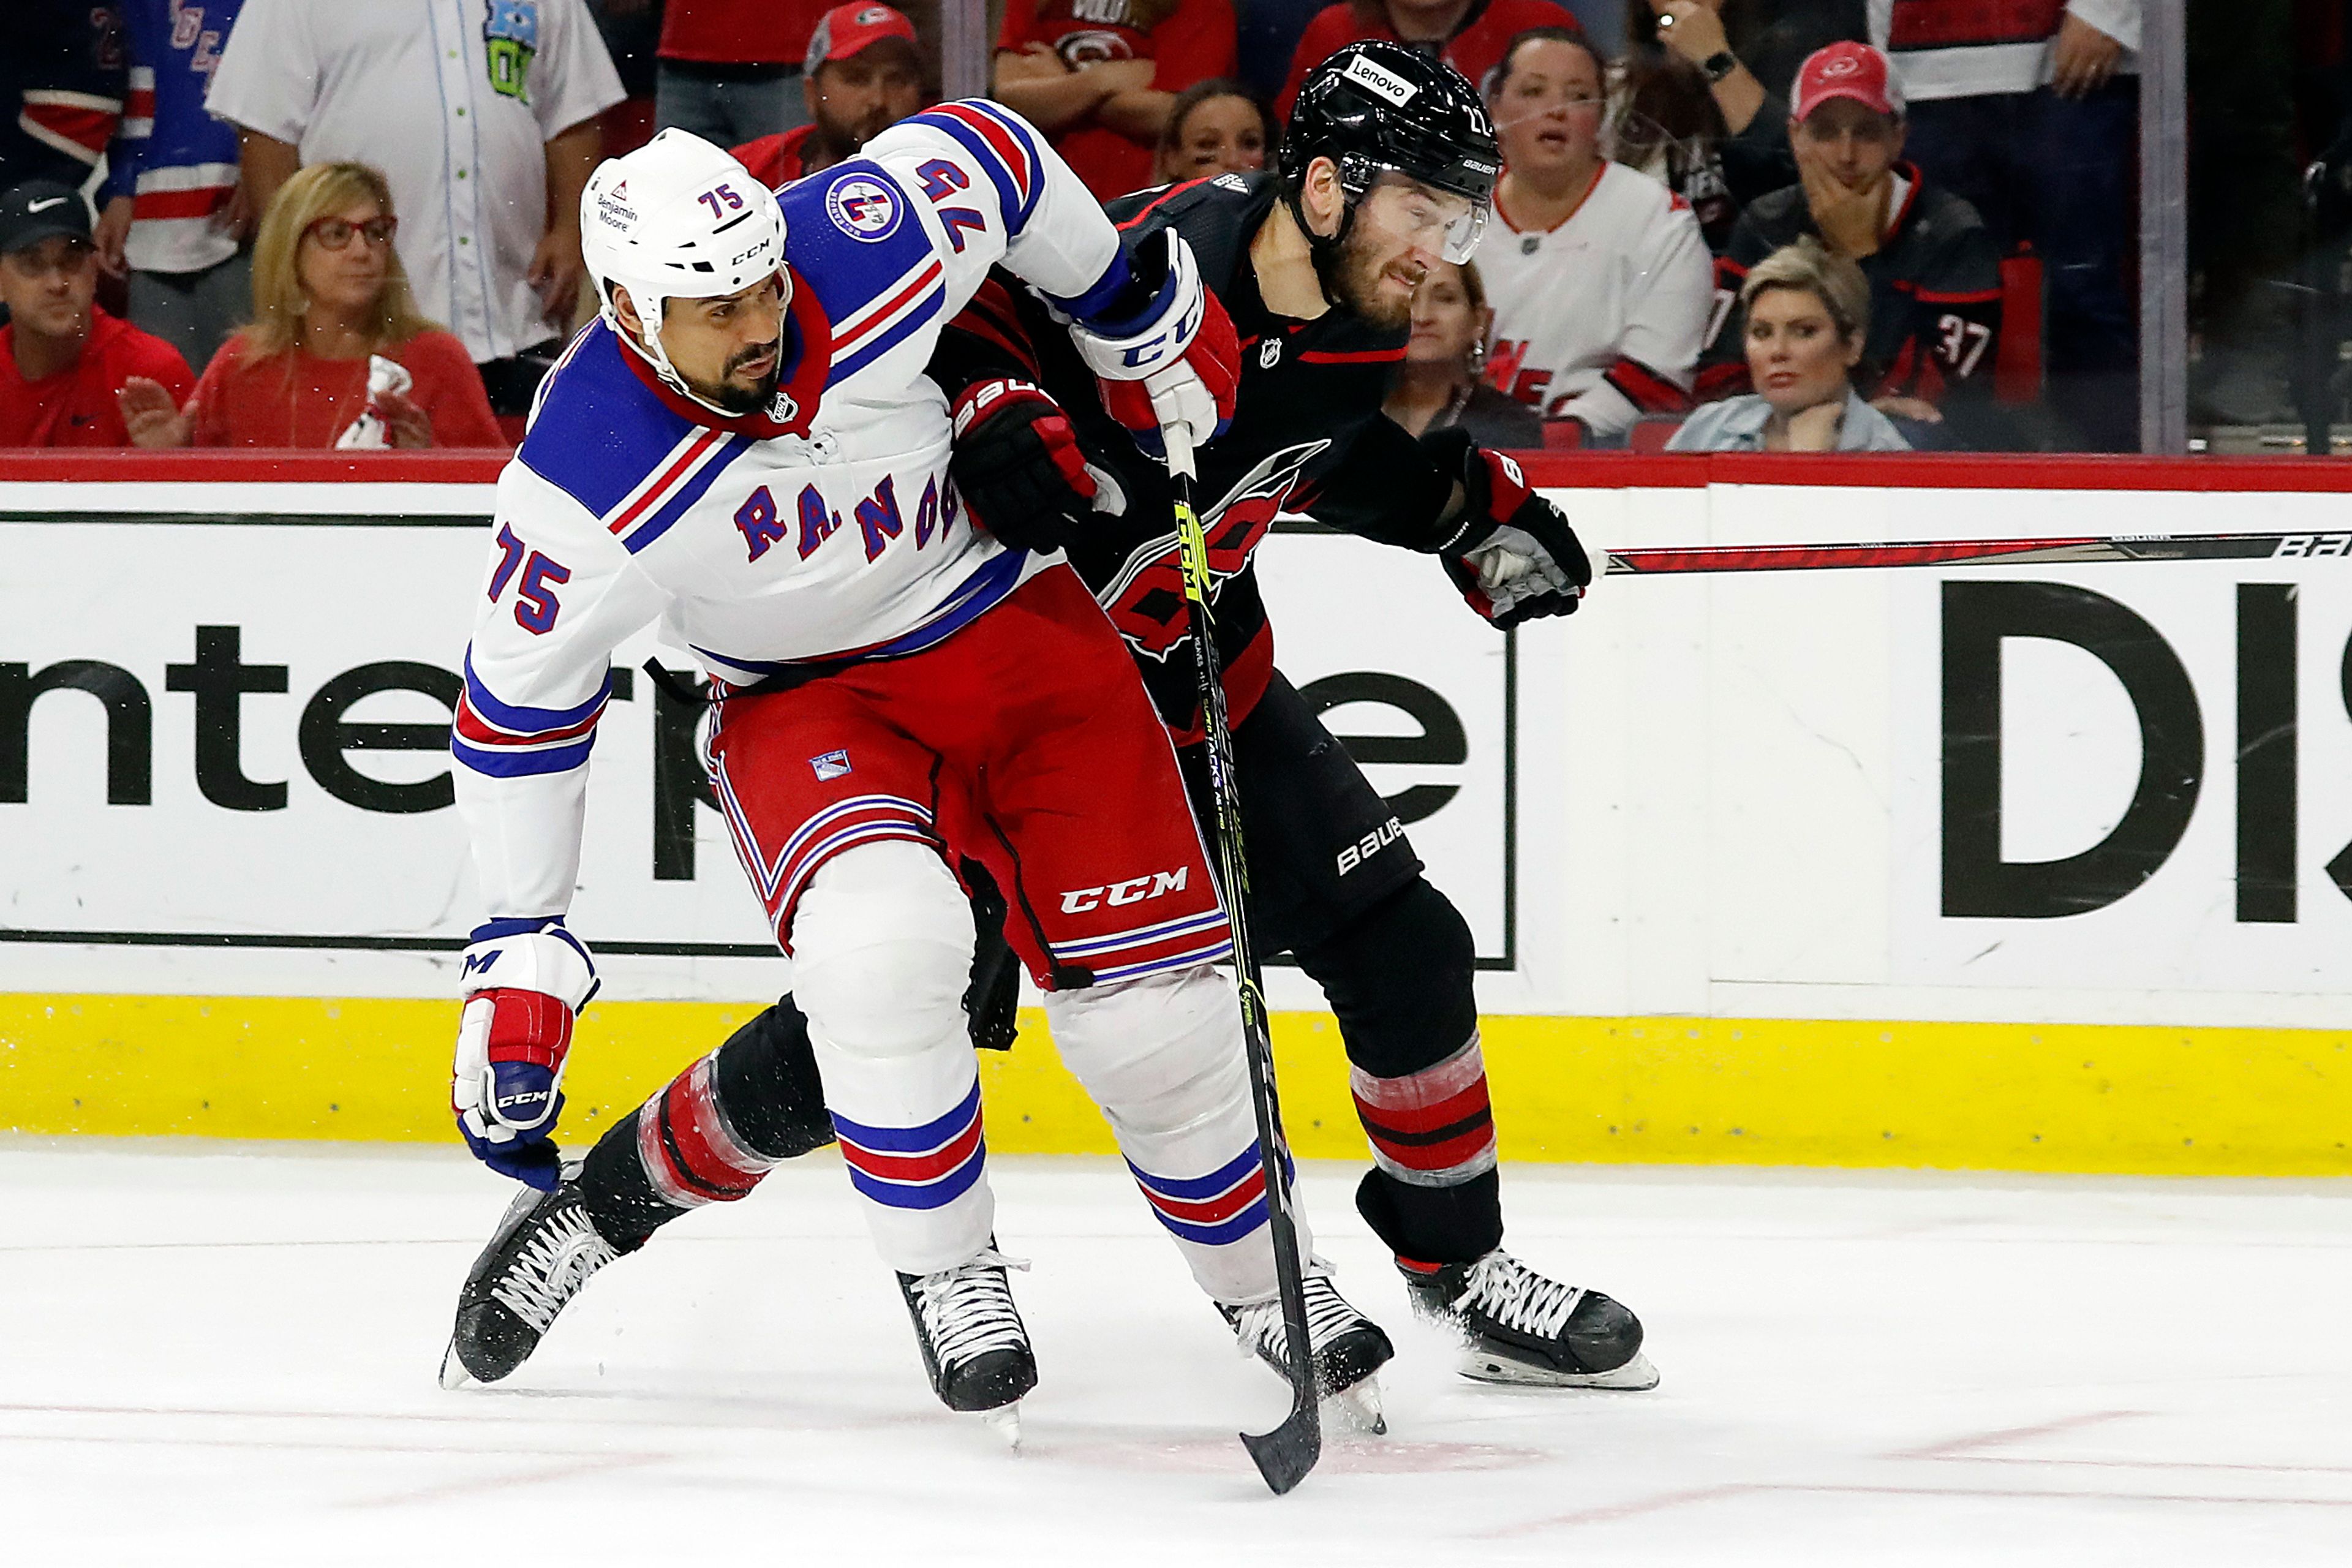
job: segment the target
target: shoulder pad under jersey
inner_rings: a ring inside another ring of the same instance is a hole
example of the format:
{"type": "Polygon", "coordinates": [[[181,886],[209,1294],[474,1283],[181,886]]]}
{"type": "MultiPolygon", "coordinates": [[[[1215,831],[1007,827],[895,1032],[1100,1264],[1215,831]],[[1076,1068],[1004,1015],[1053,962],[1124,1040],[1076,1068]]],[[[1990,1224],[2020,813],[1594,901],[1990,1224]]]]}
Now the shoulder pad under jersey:
{"type": "Polygon", "coordinates": [[[517,456],[520,463],[576,500],[591,514],[604,519],[629,499],[697,427],[666,405],[622,359],[624,350],[602,321],[590,323],[565,352],[542,385],[528,432],[517,456]]]}
{"type": "Polygon", "coordinates": [[[1132,249],[1135,241],[1168,226],[1177,229],[1191,247],[1208,288],[1223,294],[1246,253],[1248,239],[1279,196],[1279,182],[1273,174],[1228,174],[1130,195],[1108,204],[1107,210],[1132,249]]]}
{"type": "Polygon", "coordinates": [[[834,331],[832,383],[839,383],[940,313],[944,299],[944,268],[932,240],[906,188],[892,173],[870,159],[857,157],[793,183],[778,194],[786,222],[786,252],[796,278],[814,294],[834,331]]]}

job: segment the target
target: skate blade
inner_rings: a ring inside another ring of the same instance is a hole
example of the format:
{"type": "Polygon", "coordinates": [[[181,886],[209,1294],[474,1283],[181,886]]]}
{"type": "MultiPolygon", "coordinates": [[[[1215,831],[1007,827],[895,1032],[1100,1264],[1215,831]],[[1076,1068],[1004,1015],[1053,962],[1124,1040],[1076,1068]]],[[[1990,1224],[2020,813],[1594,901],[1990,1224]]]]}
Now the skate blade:
{"type": "Polygon", "coordinates": [[[1022,1433],[1019,1400],[992,1410],[977,1413],[977,1419],[999,1436],[1013,1453],[1021,1453],[1022,1433]]]}
{"type": "Polygon", "coordinates": [[[456,1391],[469,1385],[476,1381],[462,1364],[453,1340],[445,1352],[445,1356],[438,1376],[439,1384],[444,1390],[456,1391]]]}
{"type": "Polygon", "coordinates": [[[1565,1373],[1548,1368],[1535,1366],[1473,1348],[1464,1352],[1456,1370],[1470,1380],[1507,1385],[1633,1391],[1644,1391],[1657,1386],[1660,1375],[1645,1355],[1639,1352],[1620,1367],[1598,1373],[1565,1373]]]}
{"type": "Polygon", "coordinates": [[[1383,1413],[1381,1390],[1376,1376],[1367,1376],[1349,1387],[1327,1395],[1323,1403],[1325,1410],[1336,1415],[1346,1426],[1356,1432],[1374,1436],[1385,1436],[1388,1430],[1383,1413]]]}

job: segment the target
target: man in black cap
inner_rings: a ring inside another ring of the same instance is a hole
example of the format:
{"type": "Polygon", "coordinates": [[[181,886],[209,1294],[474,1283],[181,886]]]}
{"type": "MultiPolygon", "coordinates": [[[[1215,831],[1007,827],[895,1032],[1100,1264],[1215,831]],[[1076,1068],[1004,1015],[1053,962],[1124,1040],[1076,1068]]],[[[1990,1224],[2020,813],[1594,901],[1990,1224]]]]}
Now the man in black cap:
{"type": "Polygon", "coordinates": [[[134,375],[155,380],[170,391],[176,407],[194,391],[194,376],[182,354],[170,344],[106,313],[94,303],[96,268],[89,211],[82,196],[68,185],[30,180],[0,194],[0,301],[8,307],[9,322],[0,329],[0,447],[126,447],[132,444],[118,400],[124,384],[134,375]]]}

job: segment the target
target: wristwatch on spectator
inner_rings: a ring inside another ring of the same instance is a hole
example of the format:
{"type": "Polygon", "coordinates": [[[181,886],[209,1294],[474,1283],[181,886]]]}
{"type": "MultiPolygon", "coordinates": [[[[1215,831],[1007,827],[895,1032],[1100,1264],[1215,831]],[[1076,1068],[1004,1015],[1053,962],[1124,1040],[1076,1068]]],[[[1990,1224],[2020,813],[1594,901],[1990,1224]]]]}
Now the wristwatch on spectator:
{"type": "Polygon", "coordinates": [[[1720,84],[1739,64],[1735,54],[1727,48],[1717,52],[1701,62],[1699,68],[1709,85],[1720,84]]]}

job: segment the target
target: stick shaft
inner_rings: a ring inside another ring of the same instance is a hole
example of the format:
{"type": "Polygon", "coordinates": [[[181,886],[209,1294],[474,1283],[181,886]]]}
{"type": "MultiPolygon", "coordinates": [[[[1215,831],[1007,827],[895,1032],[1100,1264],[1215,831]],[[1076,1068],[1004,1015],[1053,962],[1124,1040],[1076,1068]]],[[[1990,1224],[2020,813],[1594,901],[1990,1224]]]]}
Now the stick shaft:
{"type": "Polygon", "coordinates": [[[1213,843],[1236,962],[1245,1058],[1295,1397],[1291,1413],[1276,1434],[1244,1440],[1270,1486],[1280,1493],[1296,1485],[1319,1456],[1320,1431],[1300,1252],[1260,969],[1250,932],[1246,849],[1211,598],[1212,584],[1202,529],[1192,505],[1192,452],[1181,427],[1164,429],[1200,707],[1212,795],[1212,820],[1202,825],[1213,843]]]}
{"type": "Polygon", "coordinates": [[[2273,560],[2352,556],[2352,532],[2224,533],[2161,537],[2127,535],[1898,542],[1771,545],[1717,545],[1612,551],[1606,553],[1605,574],[1619,575],[1935,566],[2039,564],[2200,560],[2273,560]]]}

